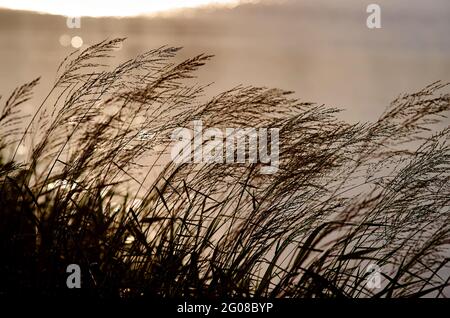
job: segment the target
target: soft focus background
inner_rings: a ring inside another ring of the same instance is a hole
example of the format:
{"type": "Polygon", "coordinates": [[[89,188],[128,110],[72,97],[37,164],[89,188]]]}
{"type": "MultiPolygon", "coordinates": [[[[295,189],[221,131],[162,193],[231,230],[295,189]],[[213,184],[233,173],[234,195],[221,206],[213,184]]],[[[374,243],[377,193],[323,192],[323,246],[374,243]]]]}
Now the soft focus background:
{"type": "MultiPolygon", "coordinates": [[[[382,7],[382,28],[371,30],[366,27],[366,6],[375,1],[289,0],[246,1],[234,6],[205,6],[174,11],[165,11],[155,14],[133,7],[131,11],[141,12],[139,16],[117,17],[81,17],[81,29],[68,29],[65,16],[0,8],[0,94],[8,95],[14,87],[41,75],[43,80],[36,94],[35,104],[52,84],[58,64],[74,48],[60,43],[64,38],[78,36],[83,40],[85,46],[109,38],[124,36],[129,39],[117,54],[121,59],[130,58],[141,52],[163,45],[184,46],[178,60],[200,53],[214,54],[215,58],[198,73],[198,83],[215,82],[208,92],[213,94],[240,84],[275,87],[296,91],[296,96],[304,100],[345,108],[345,119],[355,121],[374,120],[399,93],[415,91],[437,80],[450,81],[450,0],[385,0],[375,2],[382,7]]],[[[81,2],[82,12],[89,12],[89,2],[81,2]]],[[[92,15],[100,13],[98,5],[92,15]]],[[[0,7],[5,7],[6,1],[0,1],[0,7]]],[[[36,106],[29,103],[30,112],[36,106]]],[[[56,0],[53,8],[60,8],[56,0]]],[[[22,1],[9,1],[17,5],[22,1]]],[[[120,2],[111,2],[112,7],[120,2]]]]}

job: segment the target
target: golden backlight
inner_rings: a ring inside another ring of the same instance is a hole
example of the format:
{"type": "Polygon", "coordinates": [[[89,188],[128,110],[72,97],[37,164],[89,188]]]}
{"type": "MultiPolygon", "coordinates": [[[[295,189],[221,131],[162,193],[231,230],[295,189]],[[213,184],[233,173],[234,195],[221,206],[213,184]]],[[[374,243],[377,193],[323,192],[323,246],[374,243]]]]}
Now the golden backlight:
{"type": "Polygon", "coordinates": [[[208,6],[234,6],[240,3],[247,2],[257,2],[254,0],[128,0],[124,1],[102,0],[11,0],[0,0],[0,7],[19,10],[28,10],[46,13],[63,15],[68,16],[89,16],[93,17],[106,16],[123,16],[152,15],[169,12],[174,10],[208,6]]]}

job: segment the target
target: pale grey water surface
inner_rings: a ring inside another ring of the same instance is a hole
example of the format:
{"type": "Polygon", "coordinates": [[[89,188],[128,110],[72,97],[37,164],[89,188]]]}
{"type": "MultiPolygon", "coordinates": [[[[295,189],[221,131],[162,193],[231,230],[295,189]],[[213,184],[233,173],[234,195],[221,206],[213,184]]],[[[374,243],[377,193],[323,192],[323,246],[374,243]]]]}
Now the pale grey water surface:
{"type": "Polygon", "coordinates": [[[349,120],[358,121],[375,119],[394,97],[404,92],[411,92],[437,80],[450,81],[450,1],[444,0],[423,1],[419,0],[390,0],[376,1],[382,7],[382,29],[371,30],[366,27],[366,7],[371,1],[348,0],[344,1],[303,1],[291,0],[282,2],[262,1],[258,4],[243,5],[233,9],[198,9],[167,17],[105,18],[82,18],[81,29],[67,29],[65,17],[38,14],[27,12],[0,10],[0,93],[6,96],[15,86],[39,76],[44,78],[36,96],[42,97],[44,91],[50,87],[58,64],[72,49],[59,44],[60,35],[81,36],[86,44],[92,44],[107,38],[126,36],[128,40],[118,55],[123,59],[132,57],[139,53],[162,45],[183,46],[179,59],[202,53],[214,54],[215,58],[199,72],[198,82],[203,83],[216,82],[208,92],[212,94],[239,84],[276,87],[294,91],[301,99],[343,108],[347,110],[342,116],[349,120]]]}

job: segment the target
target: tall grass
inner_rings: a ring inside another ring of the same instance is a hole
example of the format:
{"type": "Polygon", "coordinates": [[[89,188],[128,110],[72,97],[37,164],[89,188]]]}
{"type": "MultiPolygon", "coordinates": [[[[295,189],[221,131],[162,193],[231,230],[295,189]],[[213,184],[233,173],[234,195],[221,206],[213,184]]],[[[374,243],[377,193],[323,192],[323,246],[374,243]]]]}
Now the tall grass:
{"type": "Polygon", "coordinates": [[[192,85],[194,74],[211,56],[200,55],[178,64],[172,62],[179,48],[163,47],[147,52],[114,67],[108,66],[108,58],[124,39],[114,39],[74,52],[60,64],[54,85],[31,119],[22,116],[21,108],[30,98],[39,78],[16,89],[5,103],[0,118],[0,135],[3,155],[0,161],[0,294],[29,290],[46,295],[72,291],[66,288],[66,267],[74,262],[82,267],[82,289],[77,292],[99,297],[185,296],[204,297],[445,297],[450,282],[449,253],[450,234],[449,127],[436,131],[436,125],[450,109],[450,94],[442,92],[449,87],[438,81],[415,93],[402,95],[394,100],[378,120],[366,123],[348,123],[337,118],[338,109],[299,101],[286,91],[253,87],[237,87],[207,100],[204,86],[192,85]],[[176,164],[167,156],[171,146],[170,135],[176,127],[189,127],[191,122],[200,119],[208,127],[267,127],[280,129],[280,171],[271,175],[260,174],[261,163],[232,164],[176,164]],[[381,269],[381,287],[370,289],[368,268],[375,265],[381,269]],[[29,148],[25,159],[20,153],[29,148]]]}

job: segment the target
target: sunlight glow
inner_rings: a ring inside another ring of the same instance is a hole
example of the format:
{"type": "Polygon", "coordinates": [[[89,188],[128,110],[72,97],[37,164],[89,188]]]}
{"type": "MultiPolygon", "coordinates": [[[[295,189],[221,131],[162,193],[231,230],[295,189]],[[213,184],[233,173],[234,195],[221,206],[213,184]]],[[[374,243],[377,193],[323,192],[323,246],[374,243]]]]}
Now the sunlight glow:
{"type": "Polygon", "coordinates": [[[111,16],[119,16],[153,15],[180,9],[193,8],[207,6],[223,6],[232,7],[242,3],[257,2],[257,0],[145,0],[128,0],[124,1],[104,0],[78,0],[66,1],[44,0],[0,0],[0,7],[19,10],[29,10],[44,13],[63,15],[71,17],[92,16],[90,17],[111,16]]]}

